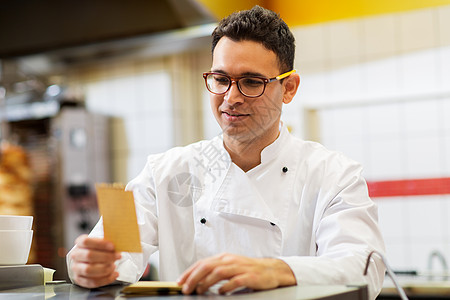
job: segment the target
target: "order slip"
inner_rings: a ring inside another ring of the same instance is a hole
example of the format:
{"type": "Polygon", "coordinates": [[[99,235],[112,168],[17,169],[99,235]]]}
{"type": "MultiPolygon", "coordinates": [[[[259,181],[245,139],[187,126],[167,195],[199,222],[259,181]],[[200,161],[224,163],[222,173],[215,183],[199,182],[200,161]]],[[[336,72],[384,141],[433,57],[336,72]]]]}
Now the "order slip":
{"type": "Polygon", "coordinates": [[[100,213],[103,219],[104,237],[107,240],[112,242],[115,246],[115,251],[120,252],[142,252],[142,246],[141,248],[139,229],[137,222],[136,212],[133,193],[125,190],[123,185],[96,184],[97,199],[100,213]]]}

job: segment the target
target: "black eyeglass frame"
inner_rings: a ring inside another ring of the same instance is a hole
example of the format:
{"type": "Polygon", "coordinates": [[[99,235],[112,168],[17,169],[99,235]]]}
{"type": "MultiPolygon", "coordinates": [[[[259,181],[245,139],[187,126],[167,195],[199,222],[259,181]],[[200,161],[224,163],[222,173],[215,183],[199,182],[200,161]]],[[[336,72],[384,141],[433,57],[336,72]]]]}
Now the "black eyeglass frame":
{"type": "Polygon", "coordinates": [[[281,80],[287,77],[296,72],[295,68],[291,71],[284,73],[272,78],[268,78],[257,76],[244,76],[237,78],[233,78],[230,76],[222,73],[212,72],[207,72],[203,73],[203,79],[204,77],[206,87],[209,92],[216,95],[222,95],[228,92],[232,86],[233,82],[235,82],[237,86],[240,93],[246,97],[251,98],[256,98],[261,96],[264,94],[265,90],[267,84],[276,81],[281,80]],[[242,79],[247,79],[249,78],[256,78],[260,79],[264,82],[264,86],[262,91],[261,94],[255,96],[255,95],[250,96],[250,95],[245,94],[241,89],[239,82],[242,79]],[[229,84],[227,88],[224,92],[219,93],[211,91],[208,85],[208,81],[207,77],[211,75],[218,75],[226,77],[229,79],[229,84]]]}

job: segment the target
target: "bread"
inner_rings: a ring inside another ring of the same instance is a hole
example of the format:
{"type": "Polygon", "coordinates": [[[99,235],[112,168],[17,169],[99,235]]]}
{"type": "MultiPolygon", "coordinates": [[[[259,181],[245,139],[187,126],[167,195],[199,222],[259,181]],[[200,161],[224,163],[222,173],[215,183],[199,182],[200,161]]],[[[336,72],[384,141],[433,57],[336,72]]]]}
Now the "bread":
{"type": "Polygon", "coordinates": [[[33,212],[32,207],[33,206],[32,199],[31,170],[26,152],[19,146],[8,143],[2,143],[0,147],[0,214],[17,215],[32,215],[33,212]]]}

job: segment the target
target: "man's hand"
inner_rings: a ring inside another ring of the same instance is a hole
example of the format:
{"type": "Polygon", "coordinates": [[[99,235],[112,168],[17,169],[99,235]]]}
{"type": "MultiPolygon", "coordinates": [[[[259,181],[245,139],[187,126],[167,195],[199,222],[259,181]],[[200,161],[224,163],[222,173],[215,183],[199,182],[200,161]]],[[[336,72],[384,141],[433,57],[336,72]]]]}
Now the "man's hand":
{"type": "Polygon", "coordinates": [[[75,240],[76,247],[69,256],[72,260],[71,267],[73,274],[73,280],[79,285],[88,288],[94,288],[106,285],[114,282],[119,275],[115,270],[115,266],[114,262],[121,257],[120,253],[116,253],[114,249],[114,245],[110,242],[100,238],[91,238],[86,235],[82,235],[75,240]]]}
{"type": "Polygon", "coordinates": [[[225,253],[207,258],[199,261],[194,264],[183,273],[177,283],[183,286],[182,293],[189,294],[195,291],[200,294],[204,293],[213,285],[222,280],[227,280],[229,281],[219,288],[219,293],[226,293],[241,287],[245,287],[259,290],[275,288],[281,286],[296,285],[296,279],[289,266],[281,260],[270,258],[252,258],[225,253]]]}

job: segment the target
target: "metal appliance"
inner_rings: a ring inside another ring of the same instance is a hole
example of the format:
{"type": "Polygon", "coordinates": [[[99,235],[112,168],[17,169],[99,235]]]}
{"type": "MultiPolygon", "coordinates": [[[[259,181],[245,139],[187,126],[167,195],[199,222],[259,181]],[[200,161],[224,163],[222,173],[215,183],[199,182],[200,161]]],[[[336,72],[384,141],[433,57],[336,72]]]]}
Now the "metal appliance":
{"type": "Polygon", "coordinates": [[[108,118],[102,115],[89,113],[83,108],[65,108],[51,121],[51,128],[58,156],[58,176],[55,181],[56,185],[56,198],[60,200],[61,206],[60,216],[64,231],[60,233],[64,240],[58,252],[65,255],[68,250],[73,247],[74,241],[79,235],[89,232],[98,221],[99,217],[95,193],[95,183],[110,182],[109,161],[109,145],[108,118]]]}
{"type": "MultiPolygon", "coordinates": [[[[108,117],[88,112],[83,106],[59,106],[46,116],[34,117],[29,114],[24,114],[25,118],[17,118],[8,122],[9,127],[10,139],[25,149],[29,157],[33,174],[34,190],[33,202],[35,218],[34,227],[35,236],[33,241],[36,252],[34,260],[28,263],[37,263],[56,270],[54,279],[67,279],[65,256],[72,246],[76,237],[90,231],[99,218],[95,194],[95,184],[99,182],[109,182],[110,178],[108,117]]],[[[23,104],[23,109],[28,109],[27,104],[23,104]]],[[[45,106],[45,101],[40,104],[45,106]]]]}

